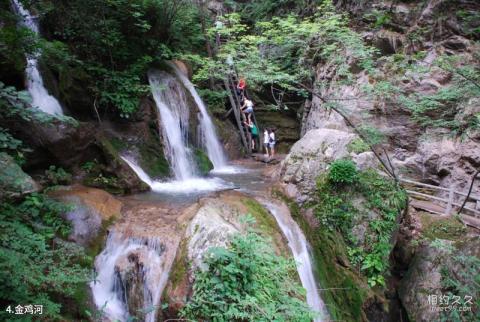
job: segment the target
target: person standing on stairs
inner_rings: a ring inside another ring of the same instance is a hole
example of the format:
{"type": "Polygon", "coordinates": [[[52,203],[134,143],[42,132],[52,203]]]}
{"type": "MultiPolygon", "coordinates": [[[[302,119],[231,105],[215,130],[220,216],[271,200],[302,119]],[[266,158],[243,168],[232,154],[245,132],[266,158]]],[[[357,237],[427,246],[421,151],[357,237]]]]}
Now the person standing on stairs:
{"type": "Polygon", "coordinates": [[[265,128],[263,134],[263,145],[265,152],[265,157],[269,157],[270,156],[269,147],[269,129],[267,128],[265,128]]]}
{"type": "Polygon", "coordinates": [[[270,153],[270,157],[274,157],[275,153],[276,135],[276,130],[275,128],[271,128],[269,132],[269,143],[270,153]]]}
{"type": "Polygon", "coordinates": [[[237,85],[237,89],[236,87],[237,94],[240,99],[240,101],[242,101],[244,97],[245,93],[246,83],[245,79],[242,77],[241,77],[237,85]]]}
{"type": "Polygon", "coordinates": [[[253,122],[249,121],[251,122],[244,122],[245,125],[248,126],[249,130],[251,134],[251,147],[252,151],[255,150],[255,145],[256,139],[257,139],[259,134],[257,126],[253,122]]]}
{"type": "Polygon", "coordinates": [[[247,123],[250,123],[253,111],[253,103],[250,99],[246,98],[245,99],[243,105],[241,106],[241,110],[247,120],[247,123]]]}

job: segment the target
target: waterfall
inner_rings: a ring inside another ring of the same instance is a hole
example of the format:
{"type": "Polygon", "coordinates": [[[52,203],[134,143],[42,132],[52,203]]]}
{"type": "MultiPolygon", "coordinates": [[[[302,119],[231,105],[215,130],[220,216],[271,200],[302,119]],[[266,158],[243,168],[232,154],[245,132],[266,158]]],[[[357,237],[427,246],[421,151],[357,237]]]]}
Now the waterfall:
{"type": "Polygon", "coordinates": [[[144,183],[146,183],[153,191],[162,193],[182,193],[187,194],[195,192],[209,191],[213,191],[233,188],[232,183],[226,182],[219,178],[195,178],[179,181],[162,182],[154,180],[130,157],[122,156],[121,157],[130,167],[144,183]]]}
{"type": "Polygon", "coordinates": [[[111,320],[127,321],[129,316],[139,312],[129,312],[128,304],[134,302],[138,303],[138,300],[129,302],[129,292],[125,278],[137,278],[142,285],[134,285],[142,287],[139,297],[144,306],[136,309],[146,311],[145,321],[154,322],[163,289],[166,285],[173,260],[167,260],[164,255],[165,247],[158,238],[141,238],[125,237],[113,231],[108,237],[104,250],[96,257],[95,264],[97,275],[95,280],[90,283],[95,304],[98,308],[103,310],[105,317],[111,320]],[[127,271],[129,264],[139,269],[136,275],[132,277],[131,271],[127,271]],[[122,278],[122,273],[128,273],[122,278]],[[134,263],[134,259],[139,261],[134,263]]]}
{"type": "Polygon", "coordinates": [[[262,199],[258,199],[259,202],[268,209],[270,213],[274,216],[288,243],[297,265],[297,269],[302,285],[306,289],[307,297],[307,303],[315,312],[319,313],[320,316],[313,321],[317,322],[328,320],[328,314],[324,304],[319,294],[313,271],[312,262],[308,248],[309,248],[307,241],[301,229],[293,219],[290,214],[288,207],[282,204],[276,204],[262,199]]]}
{"type": "MultiPolygon", "coordinates": [[[[37,107],[45,113],[61,115],[63,114],[61,105],[56,98],[50,95],[45,87],[38,68],[38,59],[40,55],[38,52],[27,56],[27,66],[25,71],[27,80],[27,87],[32,99],[32,106],[37,107]]],[[[21,17],[22,21],[21,23],[36,34],[39,34],[39,29],[36,21],[36,17],[32,16],[28,10],[23,7],[19,0],[12,0],[13,10],[21,17]]]]}
{"type": "Polygon", "coordinates": [[[227,166],[227,160],[222,146],[217,136],[214,125],[211,118],[208,113],[205,105],[195,89],[194,85],[190,81],[186,75],[173,63],[169,61],[169,66],[173,69],[176,75],[185,87],[190,93],[194,100],[200,112],[200,121],[202,145],[206,148],[209,159],[211,160],[216,170],[227,166]]]}
{"type": "Polygon", "coordinates": [[[187,148],[189,125],[189,108],[186,95],[182,86],[173,76],[165,72],[157,71],[150,71],[148,76],[151,89],[160,117],[160,127],[165,139],[165,153],[169,161],[171,167],[177,180],[185,180],[194,177],[196,167],[191,156],[190,150],[187,148]]]}

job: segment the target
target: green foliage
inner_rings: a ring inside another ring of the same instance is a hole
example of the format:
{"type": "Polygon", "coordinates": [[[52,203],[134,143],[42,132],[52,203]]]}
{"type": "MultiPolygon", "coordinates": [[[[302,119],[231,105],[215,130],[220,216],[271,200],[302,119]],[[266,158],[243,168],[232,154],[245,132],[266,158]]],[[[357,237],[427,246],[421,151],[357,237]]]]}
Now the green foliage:
{"type": "MultiPolygon", "coordinates": [[[[348,256],[352,264],[358,267],[368,279],[369,286],[384,285],[384,275],[388,269],[388,257],[392,247],[390,240],[396,225],[396,219],[399,213],[406,205],[406,193],[394,184],[395,183],[380,175],[373,170],[365,170],[355,174],[355,181],[348,185],[339,185],[330,181],[330,174],[320,176],[317,181],[318,200],[313,207],[315,215],[323,226],[330,230],[336,230],[341,233],[348,247],[348,256]],[[365,244],[358,244],[352,233],[352,229],[357,222],[362,219],[364,209],[379,214],[379,218],[369,221],[365,244]],[[364,200],[361,208],[352,204],[352,199],[359,196],[364,200]]],[[[351,165],[346,166],[351,170],[351,165]]]]}
{"type": "Polygon", "coordinates": [[[173,54],[172,47],[177,51],[192,51],[201,48],[204,44],[200,26],[197,6],[186,0],[74,0],[70,1],[52,0],[40,0],[26,3],[25,7],[38,15],[44,35],[48,35],[48,40],[40,38],[25,28],[17,28],[16,17],[9,13],[9,8],[0,8],[0,18],[2,25],[0,32],[0,57],[6,57],[9,64],[14,60],[18,70],[23,70],[25,53],[42,52],[41,60],[60,78],[60,91],[66,95],[71,88],[79,88],[95,101],[97,108],[115,110],[122,117],[128,118],[139,106],[139,98],[147,93],[148,89],[144,75],[152,63],[172,58],[173,54]],[[3,21],[7,21],[7,27],[3,28],[3,21]],[[75,76],[83,75],[80,79],[75,76]]]}
{"type": "Polygon", "coordinates": [[[15,161],[21,166],[25,161],[25,154],[32,151],[32,150],[25,147],[22,141],[15,138],[11,135],[7,129],[0,128],[0,152],[5,152],[9,154],[14,157],[15,161]]]}
{"type": "Polygon", "coordinates": [[[355,152],[353,153],[359,154],[370,150],[370,149],[369,145],[359,138],[356,138],[350,142],[347,146],[347,150],[350,152],[355,152]]]}
{"type": "Polygon", "coordinates": [[[371,146],[374,146],[382,143],[385,139],[384,135],[377,128],[367,125],[361,125],[358,129],[367,142],[365,142],[371,146]]]}
{"type": "Polygon", "coordinates": [[[328,172],[328,178],[329,182],[335,185],[349,185],[355,183],[358,179],[358,172],[355,164],[352,160],[343,159],[341,160],[336,160],[330,164],[328,172]]]}
{"type": "Polygon", "coordinates": [[[50,184],[57,185],[63,184],[65,185],[70,184],[72,180],[72,175],[67,172],[66,172],[63,168],[52,165],[45,171],[45,175],[50,184]]]}
{"type": "Polygon", "coordinates": [[[84,170],[88,173],[92,172],[93,170],[99,166],[98,162],[95,158],[93,161],[88,161],[84,163],[81,167],[84,170]]]}
{"type": "Polygon", "coordinates": [[[478,34],[480,34],[480,24],[478,23],[480,20],[480,13],[476,11],[462,10],[458,10],[457,12],[456,10],[456,15],[459,20],[462,27],[466,34],[470,36],[474,36],[477,35],[477,40],[478,38],[478,34]]]}
{"type": "Polygon", "coordinates": [[[225,100],[227,96],[227,92],[225,91],[220,90],[216,89],[217,90],[203,89],[197,89],[198,92],[207,105],[210,111],[215,113],[216,112],[223,113],[225,110],[225,100]]]}
{"type": "Polygon", "coordinates": [[[478,309],[480,306],[480,278],[480,260],[477,256],[461,255],[455,255],[452,260],[455,264],[451,267],[443,266],[441,270],[442,277],[441,282],[443,290],[442,294],[447,296],[453,301],[454,296],[459,297],[458,307],[471,307],[471,311],[460,312],[456,310],[452,310],[441,315],[441,321],[444,322],[448,321],[459,322],[474,321],[480,319],[480,313],[478,309]],[[468,296],[472,303],[467,304],[468,296]]]}
{"type": "Polygon", "coordinates": [[[246,233],[233,236],[230,245],[226,248],[217,247],[211,248],[204,258],[206,270],[197,270],[193,287],[193,294],[181,313],[181,317],[197,320],[222,321],[311,321],[313,314],[303,300],[305,293],[296,280],[296,267],[294,262],[275,255],[270,243],[258,234],[252,231],[246,233]]]}
{"type": "Polygon", "coordinates": [[[392,18],[391,13],[387,11],[374,9],[363,16],[363,18],[367,20],[372,22],[374,28],[380,28],[391,22],[392,18]]]}
{"type": "MultiPolygon", "coordinates": [[[[72,243],[66,242],[55,236],[67,236],[70,226],[61,218],[60,214],[68,209],[65,205],[55,201],[41,194],[31,194],[19,203],[5,202],[0,205],[0,264],[2,268],[0,275],[0,299],[2,303],[14,306],[21,303],[43,304],[44,319],[61,319],[61,305],[56,299],[61,298],[71,298],[78,286],[87,282],[87,270],[76,264],[84,255],[83,249],[72,243]]],[[[9,318],[3,309],[0,313],[3,321],[9,318]]]]}

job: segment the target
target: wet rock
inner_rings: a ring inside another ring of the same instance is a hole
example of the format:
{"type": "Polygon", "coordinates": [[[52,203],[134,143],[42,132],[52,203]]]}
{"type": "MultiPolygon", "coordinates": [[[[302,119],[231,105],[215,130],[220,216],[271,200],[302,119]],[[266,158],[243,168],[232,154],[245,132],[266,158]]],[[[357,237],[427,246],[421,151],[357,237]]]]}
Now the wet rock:
{"type": "Polygon", "coordinates": [[[187,250],[188,258],[191,263],[191,270],[194,271],[198,268],[202,268],[203,257],[207,252],[210,247],[223,247],[227,245],[229,240],[234,233],[238,233],[241,227],[238,221],[238,211],[221,202],[217,202],[212,200],[199,209],[197,213],[190,223],[186,231],[186,236],[189,240],[187,250]]]}
{"type": "Polygon", "coordinates": [[[91,243],[98,237],[101,232],[103,224],[111,221],[115,218],[119,217],[121,212],[122,202],[115,198],[107,192],[102,190],[77,185],[50,193],[51,196],[73,206],[72,210],[64,214],[65,218],[72,223],[72,229],[69,239],[83,246],[91,246],[91,243]]]}
{"type": "Polygon", "coordinates": [[[255,218],[256,222],[253,226],[259,233],[272,240],[272,244],[278,254],[290,254],[286,241],[278,227],[274,218],[256,201],[238,192],[223,192],[214,197],[208,197],[200,200],[195,206],[191,206],[178,220],[182,225],[186,225],[184,238],[177,251],[177,255],[171,271],[169,281],[164,293],[165,301],[169,303],[168,309],[164,311],[165,316],[173,318],[184,305],[187,299],[191,294],[196,270],[203,268],[203,259],[211,247],[222,247],[227,246],[232,235],[244,231],[248,227],[242,223],[241,217],[249,214],[255,218]]]}
{"type": "Polygon", "coordinates": [[[0,151],[0,200],[4,200],[12,198],[16,198],[26,194],[38,191],[39,188],[34,180],[30,176],[26,174],[10,155],[0,151]]]}

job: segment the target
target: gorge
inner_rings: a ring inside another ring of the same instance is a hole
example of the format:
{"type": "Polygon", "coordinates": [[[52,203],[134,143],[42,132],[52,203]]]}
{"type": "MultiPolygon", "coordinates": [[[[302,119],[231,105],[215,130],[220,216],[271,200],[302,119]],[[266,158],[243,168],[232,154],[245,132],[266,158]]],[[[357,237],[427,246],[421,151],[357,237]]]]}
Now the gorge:
{"type": "Polygon", "coordinates": [[[477,321],[479,317],[480,223],[480,3],[469,0],[389,1],[332,0],[242,1],[134,0],[11,0],[0,3],[0,282],[1,319],[25,318],[35,320],[88,321],[477,321]],[[242,94],[254,101],[252,118],[259,131],[255,152],[248,154],[251,133],[239,106],[242,94]],[[44,308],[41,317],[29,312],[31,304],[44,308]],[[246,90],[237,89],[237,80],[246,79],[246,90]],[[275,141],[264,138],[264,131],[275,134],[275,141]]]}

